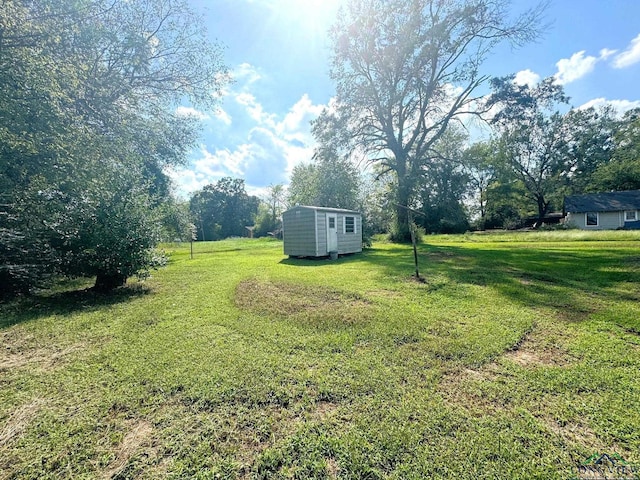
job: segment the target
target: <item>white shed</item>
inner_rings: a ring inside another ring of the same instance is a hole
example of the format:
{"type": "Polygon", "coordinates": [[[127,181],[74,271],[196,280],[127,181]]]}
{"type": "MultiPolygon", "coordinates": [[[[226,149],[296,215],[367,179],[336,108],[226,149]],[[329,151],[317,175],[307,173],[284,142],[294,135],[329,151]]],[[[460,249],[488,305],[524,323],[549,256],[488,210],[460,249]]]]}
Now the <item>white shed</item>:
{"type": "Polygon", "coordinates": [[[284,254],[294,257],[322,257],[332,255],[362,252],[362,215],[356,211],[341,209],[310,206],[296,206],[284,212],[282,216],[283,224],[284,254]]]}

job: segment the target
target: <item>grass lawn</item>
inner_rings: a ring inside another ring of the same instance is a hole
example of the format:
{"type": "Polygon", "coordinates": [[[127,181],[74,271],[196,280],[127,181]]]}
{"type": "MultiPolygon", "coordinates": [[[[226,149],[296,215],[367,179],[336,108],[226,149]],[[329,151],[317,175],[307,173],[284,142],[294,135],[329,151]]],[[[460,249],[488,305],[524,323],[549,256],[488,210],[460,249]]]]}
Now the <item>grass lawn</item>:
{"type": "Polygon", "coordinates": [[[336,260],[289,260],[278,241],[238,240],[195,245],[195,259],[191,259],[188,246],[167,247],[171,262],[145,282],[135,282],[111,297],[81,291],[89,284],[77,281],[31,298],[0,304],[0,479],[19,478],[345,478],[566,479],[580,475],[578,467],[594,454],[620,455],[631,467],[640,463],[640,232],[547,233],[426,237],[420,248],[421,271],[427,280],[424,284],[411,280],[413,258],[409,247],[379,242],[366,252],[336,260]]]}

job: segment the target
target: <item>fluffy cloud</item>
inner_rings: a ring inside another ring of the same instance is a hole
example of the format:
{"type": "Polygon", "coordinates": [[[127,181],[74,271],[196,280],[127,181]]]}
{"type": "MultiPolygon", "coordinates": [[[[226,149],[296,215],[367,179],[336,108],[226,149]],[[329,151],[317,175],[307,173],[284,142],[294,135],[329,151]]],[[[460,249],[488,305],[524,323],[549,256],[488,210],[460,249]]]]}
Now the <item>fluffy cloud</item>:
{"type": "Polygon", "coordinates": [[[622,116],[626,111],[636,108],[640,108],[640,101],[618,100],[608,100],[604,98],[596,98],[587,102],[579,107],[579,109],[586,109],[592,107],[601,107],[606,105],[610,105],[617,111],[618,115],[622,116]]]}
{"type": "Polygon", "coordinates": [[[199,120],[207,120],[211,118],[206,114],[191,107],[180,106],[175,109],[176,115],[186,117],[193,117],[199,120]]]}
{"type": "Polygon", "coordinates": [[[569,59],[561,59],[556,64],[558,71],[554,76],[557,82],[562,85],[570,83],[583,77],[592,71],[598,61],[598,58],[591,56],[585,56],[585,50],[573,54],[569,59]]]}
{"type": "Polygon", "coordinates": [[[230,115],[224,110],[222,108],[218,108],[215,113],[214,116],[223,123],[227,125],[231,125],[232,123],[232,119],[230,115]]]}
{"type": "Polygon", "coordinates": [[[306,93],[285,112],[279,114],[266,111],[261,102],[249,87],[261,78],[247,63],[235,69],[245,81],[226,93],[226,110],[219,109],[215,116],[230,125],[231,117],[225,110],[231,111],[234,119],[234,131],[241,134],[225,148],[212,148],[202,145],[193,155],[193,160],[188,168],[170,172],[180,194],[185,195],[227,176],[245,179],[248,192],[262,192],[267,185],[278,183],[286,183],[294,167],[300,163],[310,161],[315,143],[310,130],[310,121],[316,118],[326,106],[313,103],[306,93]],[[242,130],[235,130],[240,126],[246,133],[242,134],[242,130]]]}
{"type": "Polygon", "coordinates": [[[640,34],[634,38],[629,45],[626,50],[617,55],[616,56],[613,61],[613,66],[616,68],[625,68],[630,66],[636,63],[640,62],[640,34]]]}
{"type": "Polygon", "coordinates": [[[606,60],[617,52],[617,50],[607,49],[608,48],[604,48],[600,50],[600,55],[599,60],[606,60]]]}
{"type": "Polygon", "coordinates": [[[541,78],[538,74],[528,69],[517,72],[514,79],[514,83],[518,85],[533,87],[539,83],[541,78]]]}

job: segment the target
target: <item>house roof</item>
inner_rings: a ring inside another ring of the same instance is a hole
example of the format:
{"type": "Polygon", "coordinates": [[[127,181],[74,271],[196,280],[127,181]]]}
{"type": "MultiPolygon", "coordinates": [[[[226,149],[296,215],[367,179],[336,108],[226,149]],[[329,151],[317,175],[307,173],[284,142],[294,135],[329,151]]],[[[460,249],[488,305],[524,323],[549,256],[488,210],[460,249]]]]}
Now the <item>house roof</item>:
{"type": "Polygon", "coordinates": [[[613,192],[578,195],[573,195],[565,197],[565,211],[571,213],[598,212],[604,212],[630,210],[636,210],[640,209],[640,190],[632,190],[630,191],[613,192]]]}
{"type": "Polygon", "coordinates": [[[311,210],[327,212],[334,213],[355,214],[360,215],[360,212],[344,209],[326,207],[310,206],[301,205],[297,205],[287,210],[289,211],[297,209],[307,209],[311,210]]]}

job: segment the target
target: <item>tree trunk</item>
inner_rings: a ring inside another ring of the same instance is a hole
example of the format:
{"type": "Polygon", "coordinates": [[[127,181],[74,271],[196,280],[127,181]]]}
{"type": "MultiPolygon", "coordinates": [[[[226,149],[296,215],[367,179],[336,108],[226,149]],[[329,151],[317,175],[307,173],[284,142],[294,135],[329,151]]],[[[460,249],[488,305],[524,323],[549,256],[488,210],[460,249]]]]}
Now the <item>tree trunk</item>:
{"type": "Polygon", "coordinates": [[[97,276],[96,281],[94,286],[94,290],[100,292],[109,292],[113,290],[126,284],[127,277],[119,273],[115,273],[99,272],[97,276]]]}
{"type": "Polygon", "coordinates": [[[396,197],[396,210],[395,225],[391,237],[394,242],[405,243],[409,243],[411,240],[411,231],[409,223],[409,210],[408,210],[410,198],[410,187],[406,178],[402,179],[398,177],[398,191],[396,197]]]}
{"type": "Polygon", "coordinates": [[[540,225],[541,225],[544,219],[548,207],[548,203],[545,202],[543,196],[539,196],[535,199],[537,200],[538,214],[538,221],[540,225]]]}

